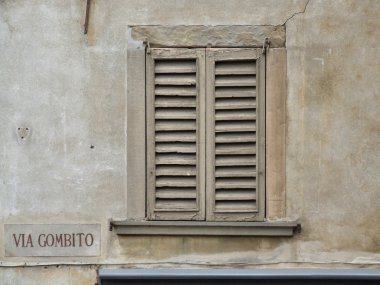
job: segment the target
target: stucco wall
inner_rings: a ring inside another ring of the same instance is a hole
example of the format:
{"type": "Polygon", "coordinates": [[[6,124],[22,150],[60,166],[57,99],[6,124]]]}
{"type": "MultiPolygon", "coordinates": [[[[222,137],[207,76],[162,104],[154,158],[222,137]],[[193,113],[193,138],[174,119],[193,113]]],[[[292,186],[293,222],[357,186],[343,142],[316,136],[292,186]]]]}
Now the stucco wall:
{"type": "Polygon", "coordinates": [[[66,280],[63,284],[94,284],[97,266],[164,266],[175,267],[214,266],[239,267],[268,266],[272,267],[307,266],[380,266],[380,174],[380,96],[379,92],[380,62],[379,54],[380,36],[380,1],[274,1],[261,0],[191,1],[150,1],[94,0],[91,6],[88,35],[83,35],[84,1],[22,1],[0,0],[0,245],[0,279],[2,284],[49,284],[52,276],[66,280]],[[126,214],[126,55],[127,25],[154,25],[286,25],[288,67],[286,180],[287,216],[302,222],[302,233],[290,238],[195,237],[119,237],[108,230],[108,219],[124,219],[126,214]],[[98,257],[76,258],[25,258],[4,256],[3,223],[102,223],[102,255],[98,257]],[[19,145],[16,134],[17,127],[30,127],[31,133],[26,142],[19,145]],[[69,264],[74,266],[56,268],[53,264],[69,264]],[[37,267],[18,267],[24,264],[37,267]]]}

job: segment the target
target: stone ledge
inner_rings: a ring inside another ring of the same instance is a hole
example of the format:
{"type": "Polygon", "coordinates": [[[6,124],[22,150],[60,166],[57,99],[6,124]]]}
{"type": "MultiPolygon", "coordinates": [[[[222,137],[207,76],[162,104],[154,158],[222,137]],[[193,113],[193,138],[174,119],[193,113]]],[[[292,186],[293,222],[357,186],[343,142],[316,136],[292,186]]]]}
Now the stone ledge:
{"type": "Polygon", "coordinates": [[[119,235],[169,235],[216,236],[278,236],[289,237],[300,231],[301,225],[294,221],[290,222],[200,222],[190,221],[188,222],[178,221],[111,221],[111,229],[115,229],[115,232],[119,235]]]}
{"type": "Polygon", "coordinates": [[[251,26],[247,25],[241,26],[205,26],[197,25],[195,26],[135,26],[131,27],[131,32],[133,40],[148,41],[151,47],[235,47],[262,47],[266,38],[268,38],[270,43],[271,48],[285,47],[285,42],[286,38],[284,26],[251,26]]]}

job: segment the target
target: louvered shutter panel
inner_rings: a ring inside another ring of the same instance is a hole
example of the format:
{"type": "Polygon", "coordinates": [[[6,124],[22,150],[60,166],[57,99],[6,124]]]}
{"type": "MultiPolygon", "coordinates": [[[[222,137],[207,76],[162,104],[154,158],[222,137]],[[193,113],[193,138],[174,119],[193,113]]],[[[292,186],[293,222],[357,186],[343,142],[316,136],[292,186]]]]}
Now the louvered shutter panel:
{"type": "Polygon", "coordinates": [[[207,90],[206,94],[207,106],[207,146],[206,150],[207,174],[207,201],[206,205],[207,211],[207,220],[246,221],[259,221],[264,219],[265,203],[265,86],[265,59],[260,49],[207,49],[206,56],[207,90]]]}
{"type": "Polygon", "coordinates": [[[147,167],[148,171],[147,180],[147,190],[148,198],[147,203],[148,219],[155,220],[203,220],[205,216],[205,145],[204,141],[205,113],[205,86],[204,82],[205,58],[205,51],[197,49],[159,49],[153,48],[147,56],[147,167]]]}

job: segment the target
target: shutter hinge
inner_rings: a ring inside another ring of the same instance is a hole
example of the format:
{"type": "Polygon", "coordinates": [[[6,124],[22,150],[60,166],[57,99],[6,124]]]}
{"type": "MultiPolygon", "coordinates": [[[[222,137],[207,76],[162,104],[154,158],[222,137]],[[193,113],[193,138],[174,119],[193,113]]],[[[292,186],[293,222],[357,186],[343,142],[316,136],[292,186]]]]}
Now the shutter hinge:
{"type": "Polygon", "coordinates": [[[269,50],[270,44],[270,38],[266,37],[265,38],[263,44],[262,50],[262,54],[266,54],[269,50]]]}
{"type": "Polygon", "coordinates": [[[151,52],[150,44],[148,38],[145,38],[143,42],[146,46],[147,47],[146,50],[147,55],[148,54],[152,53],[151,52]]]}

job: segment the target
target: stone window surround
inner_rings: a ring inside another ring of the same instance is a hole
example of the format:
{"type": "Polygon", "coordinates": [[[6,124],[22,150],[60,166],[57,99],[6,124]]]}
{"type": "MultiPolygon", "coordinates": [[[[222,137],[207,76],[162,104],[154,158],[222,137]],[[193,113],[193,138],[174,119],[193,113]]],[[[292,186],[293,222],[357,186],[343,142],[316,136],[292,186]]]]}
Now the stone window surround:
{"type": "Polygon", "coordinates": [[[285,26],[133,26],[128,28],[127,65],[127,190],[127,221],[111,221],[111,226],[115,228],[117,234],[140,235],[237,235],[262,236],[291,236],[300,226],[294,221],[286,220],[285,188],[286,99],[286,67],[285,26]],[[269,42],[269,47],[266,54],[266,213],[266,222],[228,222],[146,221],[146,160],[145,131],[145,60],[146,48],[153,47],[245,47],[255,48],[262,47],[267,38],[269,42]]]}

